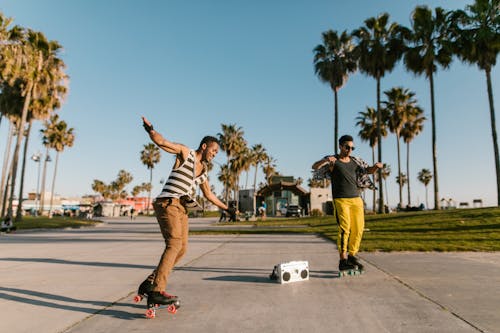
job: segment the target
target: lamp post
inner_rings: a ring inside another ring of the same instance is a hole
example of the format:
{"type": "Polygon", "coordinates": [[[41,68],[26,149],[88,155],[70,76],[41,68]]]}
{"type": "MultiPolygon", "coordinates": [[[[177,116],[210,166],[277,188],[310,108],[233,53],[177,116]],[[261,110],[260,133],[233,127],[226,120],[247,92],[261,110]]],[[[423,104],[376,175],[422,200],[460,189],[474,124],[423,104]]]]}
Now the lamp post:
{"type": "Polygon", "coordinates": [[[38,163],[37,184],[36,188],[35,201],[35,217],[38,213],[39,205],[39,191],[40,175],[41,159],[42,155],[39,151],[38,153],[32,155],[31,159],[36,163],[38,163]]]}
{"type": "Polygon", "coordinates": [[[47,162],[51,162],[51,160],[50,156],[47,151],[46,156],[46,157],[44,161],[43,173],[42,177],[42,181],[40,197],[40,215],[43,215],[45,199],[45,186],[47,166],[47,162]]]}

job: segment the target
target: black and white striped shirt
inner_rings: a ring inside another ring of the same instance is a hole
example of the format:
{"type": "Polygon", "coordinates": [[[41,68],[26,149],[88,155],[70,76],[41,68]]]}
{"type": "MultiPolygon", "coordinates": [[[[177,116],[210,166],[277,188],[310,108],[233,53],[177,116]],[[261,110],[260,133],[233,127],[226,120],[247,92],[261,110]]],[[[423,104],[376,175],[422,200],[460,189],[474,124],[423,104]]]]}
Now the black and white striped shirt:
{"type": "Polygon", "coordinates": [[[191,150],[188,156],[178,168],[173,169],[161,192],[157,197],[158,198],[168,197],[175,198],[179,198],[185,196],[192,198],[193,194],[195,193],[196,187],[203,183],[207,180],[208,176],[206,168],[200,176],[196,177],[195,171],[196,162],[195,151],[191,150]]]}

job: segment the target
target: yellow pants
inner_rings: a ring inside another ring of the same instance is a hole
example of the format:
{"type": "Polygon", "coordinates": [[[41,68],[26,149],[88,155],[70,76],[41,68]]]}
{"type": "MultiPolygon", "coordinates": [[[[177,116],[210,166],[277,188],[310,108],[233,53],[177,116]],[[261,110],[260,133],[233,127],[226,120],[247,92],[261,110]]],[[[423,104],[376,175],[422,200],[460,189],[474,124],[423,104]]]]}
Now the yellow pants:
{"type": "Polygon", "coordinates": [[[339,228],[337,244],[340,254],[347,253],[354,256],[359,250],[364,228],[364,205],[360,196],[355,198],[339,198],[333,199],[334,212],[339,228]]]}

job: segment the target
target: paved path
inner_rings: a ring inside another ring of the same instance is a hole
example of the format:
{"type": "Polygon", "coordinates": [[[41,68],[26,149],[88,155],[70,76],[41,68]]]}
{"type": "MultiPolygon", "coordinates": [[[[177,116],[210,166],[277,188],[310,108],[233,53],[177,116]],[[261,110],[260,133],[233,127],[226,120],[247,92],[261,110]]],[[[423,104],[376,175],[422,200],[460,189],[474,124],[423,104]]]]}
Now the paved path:
{"type": "MultiPolygon", "coordinates": [[[[135,304],[132,300],[138,285],[156,264],[164,245],[154,219],[131,221],[124,219],[110,219],[98,227],[72,230],[25,232],[0,236],[0,332],[150,332],[170,330],[174,332],[385,332],[500,332],[500,253],[364,253],[360,255],[367,265],[367,272],[360,276],[336,278],[337,258],[335,244],[315,235],[261,235],[191,236],[189,252],[172,275],[169,290],[181,297],[182,307],[174,316],[161,309],[154,320],[144,319],[145,303],[135,304]],[[269,281],[268,276],[275,264],[292,260],[309,260],[311,280],[282,285],[269,281]]],[[[214,220],[193,219],[192,229],[208,227],[214,220]]]]}

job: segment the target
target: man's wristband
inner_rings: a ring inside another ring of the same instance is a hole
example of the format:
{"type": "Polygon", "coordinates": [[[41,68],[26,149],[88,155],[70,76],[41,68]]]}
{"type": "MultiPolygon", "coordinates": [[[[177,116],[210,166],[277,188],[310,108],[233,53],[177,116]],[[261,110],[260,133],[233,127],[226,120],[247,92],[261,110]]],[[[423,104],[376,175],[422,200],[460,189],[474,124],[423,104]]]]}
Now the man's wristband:
{"type": "Polygon", "coordinates": [[[154,129],[152,124],[150,125],[149,125],[145,123],[143,125],[145,130],[146,130],[147,133],[151,133],[154,129]]]}

